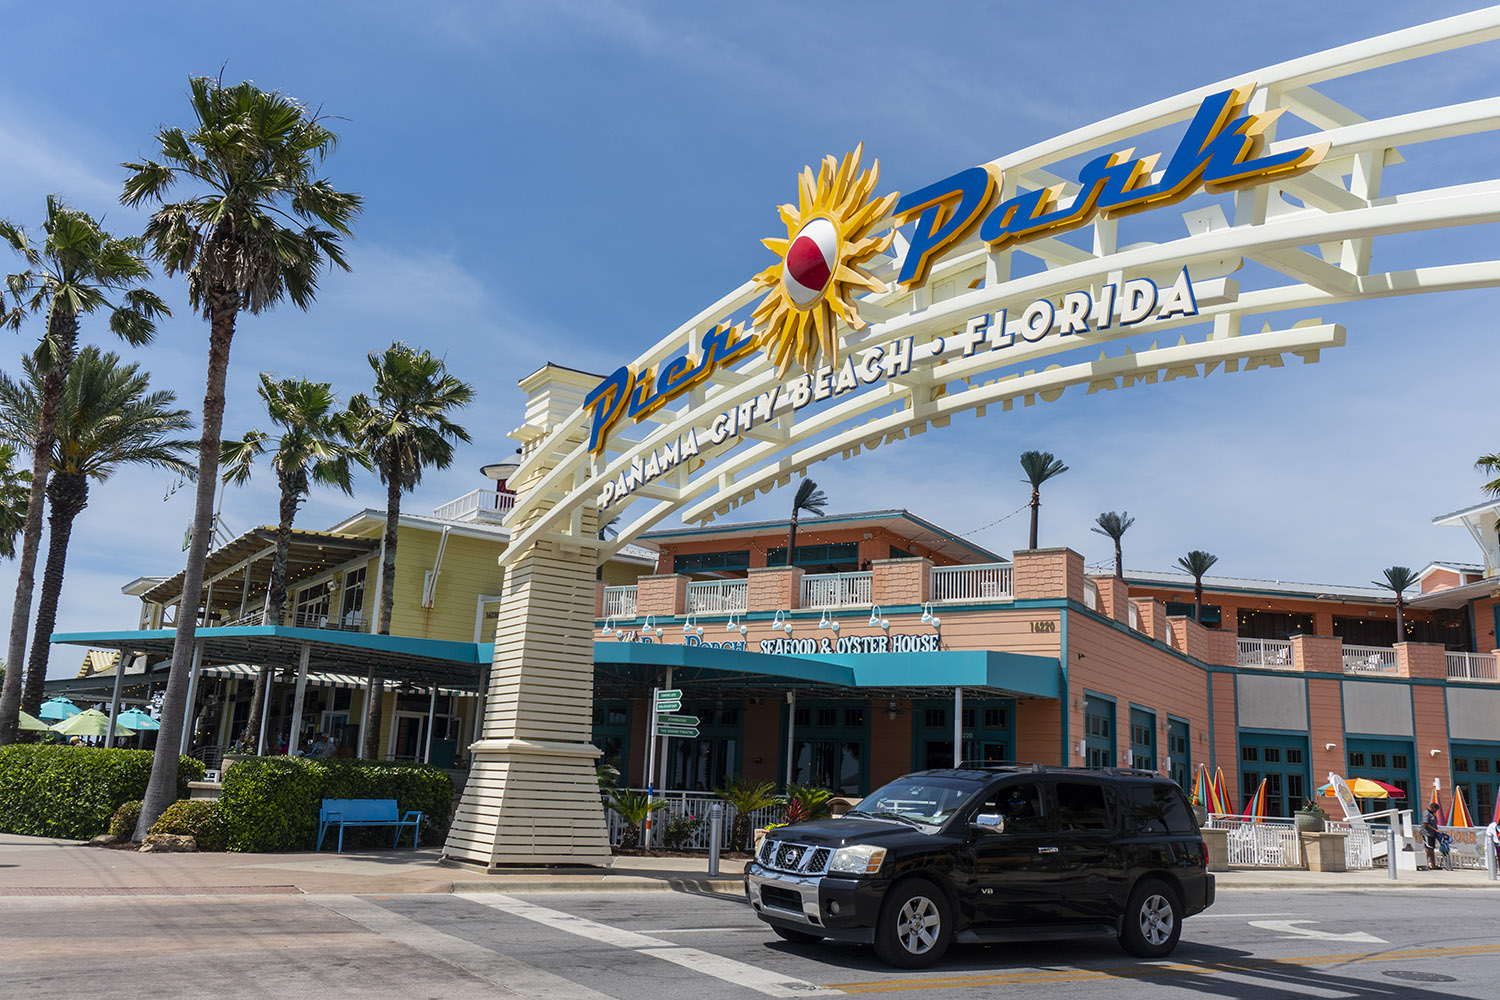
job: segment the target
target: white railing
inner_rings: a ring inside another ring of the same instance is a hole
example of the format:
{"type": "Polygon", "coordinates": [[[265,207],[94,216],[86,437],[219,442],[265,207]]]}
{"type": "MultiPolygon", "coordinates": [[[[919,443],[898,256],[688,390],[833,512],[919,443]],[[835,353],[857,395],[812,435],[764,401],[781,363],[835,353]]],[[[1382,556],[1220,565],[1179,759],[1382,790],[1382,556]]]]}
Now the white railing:
{"type": "Polygon", "coordinates": [[[931,598],[935,603],[966,602],[1008,601],[1012,599],[1012,565],[994,563],[937,567],[931,570],[931,598]]]}
{"type": "MultiPolygon", "coordinates": [[[[684,843],[684,848],[691,850],[707,850],[709,846],[710,828],[709,820],[711,807],[716,801],[723,804],[721,844],[728,850],[733,820],[739,814],[734,807],[711,794],[683,792],[658,792],[656,798],[667,803],[667,807],[653,813],[652,848],[659,849],[665,846],[661,832],[668,816],[692,816],[701,821],[694,832],[684,843]]],[[[778,803],[750,813],[752,836],[754,830],[784,820],[785,806],[778,803]]],[[[608,793],[604,795],[608,837],[611,846],[618,846],[625,830],[624,819],[608,807],[608,793]]]]}
{"type": "Polygon", "coordinates": [[[1239,638],[1237,664],[1241,667],[1257,667],[1275,669],[1294,669],[1292,645],[1289,640],[1239,638]]]}
{"type": "Polygon", "coordinates": [[[1456,679],[1495,682],[1500,681],[1500,670],[1497,670],[1497,657],[1492,653],[1446,652],[1447,675],[1448,679],[1456,679]]]}
{"type": "Polygon", "coordinates": [[[1362,870],[1374,868],[1373,838],[1371,829],[1367,824],[1355,825],[1346,822],[1329,819],[1324,824],[1325,832],[1345,834],[1345,867],[1351,870],[1362,870]]]}
{"type": "Polygon", "coordinates": [[[1397,675],[1398,671],[1395,650],[1391,648],[1353,645],[1343,645],[1342,650],[1343,671],[1346,673],[1397,675]]]}
{"type": "Polygon", "coordinates": [[[748,610],[748,580],[725,580],[688,583],[686,589],[686,608],[690,614],[732,614],[743,613],[748,610]]]}
{"type": "MultiPolygon", "coordinates": [[[[362,617],[358,612],[352,613],[344,620],[325,614],[296,613],[284,610],[279,624],[283,626],[355,632],[365,631],[370,623],[362,621],[362,617]]],[[[254,627],[277,624],[269,620],[264,608],[226,623],[222,627],[254,627]]]]}
{"type": "Polygon", "coordinates": [[[443,520],[502,520],[513,507],[515,500],[514,494],[487,489],[477,489],[435,509],[433,517],[443,520]]]}
{"type": "Polygon", "coordinates": [[[1247,820],[1242,817],[1213,814],[1207,824],[1210,828],[1228,830],[1228,864],[1232,866],[1290,868],[1301,868],[1300,844],[1293,821],[1288,819],[1247,820]]]}
{"type": "Polygon", "coordinates": [[[603,613],[605,617],[632,618],[636,617],[637,586],[610,586],[604,589],[604,602],[603,613]]]}
{"type": "Polygon", "coordinates": [[[1084,603],[1087,608],[1092,611],[1098,611],[1099,597],[1097,584],[1093,579],[1085,578],[1084,583],[1084,603]]]}
{"type": "Polygon", "coordinates": [[[868,606],[872,605],[871,572],[844,573],[811,575],[802,577],[800,607],[810,609],[868,606]]]}

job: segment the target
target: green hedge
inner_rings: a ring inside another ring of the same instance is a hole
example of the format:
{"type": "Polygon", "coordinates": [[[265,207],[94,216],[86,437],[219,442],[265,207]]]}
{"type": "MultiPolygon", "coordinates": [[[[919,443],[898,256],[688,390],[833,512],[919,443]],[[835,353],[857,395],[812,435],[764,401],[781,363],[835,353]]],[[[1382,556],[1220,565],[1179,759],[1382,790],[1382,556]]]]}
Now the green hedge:
{"type": "MultiPolygon", "coordinates": [[[[127,801],[143,799],[155,752],[129,749],[19,744],[0,748],[0,831],[16,834],[83,840],[105,833],[116,810],[127,801]]],[[[187,798],[187,782],[202,779],[205,765],[196,759],[180,757],[176,798],[187,798]]]]}
{"type": "Polygon", "coordinates": [[[168,834],[192,836],[199,851],[224,851],[225,825],[218,803],[201,800],[179,800],[168,807],[149,830],[150,834],[168,834]]]}
{"type": "MultiPolygon", "coordinates": [[[[353,760],[326,760],[280,756],[247,759],[234,764],[225,776],[220,808],[226,824],[226,846],[229,851],[258,852],[313,850],[322,798],[395,798],[400,811],[418,810],[423,813],[420,843],[436,845],[445,838],[451,817],[454,790],[450,777],[441,769],[425,765],[353,760]]],[[[390,846],[393,829],[350,829],[345,836],[345,846],[390,846]]]]}

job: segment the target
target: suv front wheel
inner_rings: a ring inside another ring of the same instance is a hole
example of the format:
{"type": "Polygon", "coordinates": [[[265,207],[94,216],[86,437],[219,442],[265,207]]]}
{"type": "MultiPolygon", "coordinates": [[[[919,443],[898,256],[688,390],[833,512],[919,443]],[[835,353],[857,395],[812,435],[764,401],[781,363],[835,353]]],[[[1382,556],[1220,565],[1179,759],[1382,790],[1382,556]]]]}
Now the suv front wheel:
{"type": "Polygon", "coordinates": [[[938,961],[947,949],[952,936],[952,920],[946,896],[938,886],[924,879],[914,879],[898,884],[889,892],[883,904],[874,942],[876,953],[886,962],[904,968],[924,968],[938,961]]]}
{"type": "Polygon", "coordinates": [[[1119,939],[1123,947],[1132,954],[1147,958],[1161,958],[1171,953],[1176,947],[1181,931],[1181,906],[1173,889],[1159,880],[1150,879],[1140,882],[1131,894],[1119,939]]]}

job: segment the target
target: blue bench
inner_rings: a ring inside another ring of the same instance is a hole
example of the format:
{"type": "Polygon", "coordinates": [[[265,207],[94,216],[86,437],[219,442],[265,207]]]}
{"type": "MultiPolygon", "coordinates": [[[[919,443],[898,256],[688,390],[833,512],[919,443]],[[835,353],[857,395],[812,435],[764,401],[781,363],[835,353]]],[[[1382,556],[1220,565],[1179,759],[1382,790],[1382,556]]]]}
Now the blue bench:
{"type": "Polygon", "coordinates": [[[422,815],[420,811],[410,810],[401,816],[396,799],[324,799],[321,804],[317,845],[319,851],[327,830],[336,824],[339,829],[338,852],[342,851],[343,832],[346,827],[363,827],[392,826],[396,828],[392,847],[398,846],[402,831],[409,826],[413,833],[413,847],[417,847],[418,833],[422,815]]]}

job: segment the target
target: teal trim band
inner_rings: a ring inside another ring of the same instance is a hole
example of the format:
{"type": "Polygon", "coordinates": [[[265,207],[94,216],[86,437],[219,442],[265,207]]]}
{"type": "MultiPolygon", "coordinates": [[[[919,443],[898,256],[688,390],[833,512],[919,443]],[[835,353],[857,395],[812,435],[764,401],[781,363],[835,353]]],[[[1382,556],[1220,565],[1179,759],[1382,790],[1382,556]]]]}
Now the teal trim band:
{"type": "Polygon", "coordinates": [[[1070,727],[1069,662],[1070,658],[1068,629],[1070,608],[1064,606],[1060,613],[1060,630],[1059,683],[1061,750],[1059,766],[1068,766],[1070,762],[1070,727]]]}

